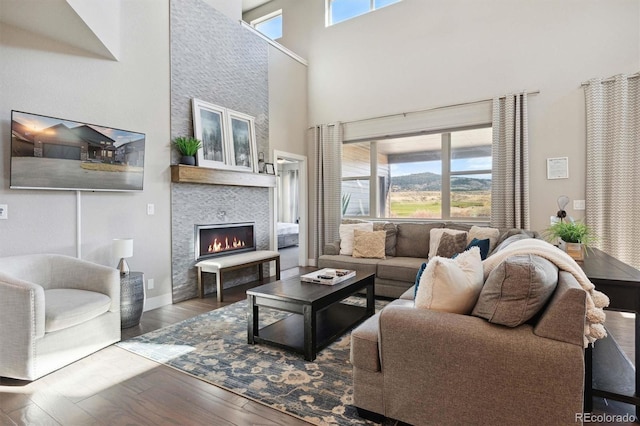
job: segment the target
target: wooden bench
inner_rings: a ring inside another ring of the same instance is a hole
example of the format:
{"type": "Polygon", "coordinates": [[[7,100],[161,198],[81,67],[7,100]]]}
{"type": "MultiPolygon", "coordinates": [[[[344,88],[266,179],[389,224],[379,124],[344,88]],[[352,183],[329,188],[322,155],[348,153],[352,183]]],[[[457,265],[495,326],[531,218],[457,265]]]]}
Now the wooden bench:
{"type": "Polygon", "coordinates": [[[214,259],[209,259],[201,261],[196,264],[198,276],[198,290],[200,298],[204,298],[204,288],[202,280],[202,272],[216,274],[217,297],[217,301],[223,301],[223,291],[222,278],[223,272],[234,270],[251,266],[258,265],[259,271],[259,279],[263,279],[263,263],[274,261],[276,262],[276,279],[280,280],[280,255],[277,251],[258,250],[254,251],[219,257],[214,259]]]}

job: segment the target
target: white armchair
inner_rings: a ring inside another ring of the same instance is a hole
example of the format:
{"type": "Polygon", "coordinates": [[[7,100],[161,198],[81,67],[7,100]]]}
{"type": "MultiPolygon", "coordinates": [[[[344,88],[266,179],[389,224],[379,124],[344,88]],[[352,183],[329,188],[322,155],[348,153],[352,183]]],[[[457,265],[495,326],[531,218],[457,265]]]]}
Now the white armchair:
{"type": "Polygon", "coordinates": [[[119,272],[113,268],[66,256],[50,254],[35,254],[0,258],[0,376],[25,380],[34,380],[120,340],[120,285],[119,272]]]}

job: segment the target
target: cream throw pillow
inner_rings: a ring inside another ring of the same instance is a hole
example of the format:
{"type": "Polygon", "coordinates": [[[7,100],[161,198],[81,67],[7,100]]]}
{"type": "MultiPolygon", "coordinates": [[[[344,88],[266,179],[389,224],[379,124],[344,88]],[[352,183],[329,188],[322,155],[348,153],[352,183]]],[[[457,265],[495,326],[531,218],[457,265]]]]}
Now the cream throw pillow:
{"type": "Polygon", "coordinates": [[[490,240],[489,254],[493,251],[496,246],[497,242],[500,237],[500,230],[496,228],[482,227],[477,226],[473,225],[469,231],[467,239],[467,244],[470,244],[473,239],[476,238],[479,240],[488,239],[490,240]]]}
{"type": "Polygon", "coordinates": [[[440,244],[440,240],[443,234],[446,233],[454,235],[459,234],[467,234],[466,231],[457,230],[445,228],[434,228],[430,230],[429,241],[429,249],[428,258],[431,259],[437,255],[438,248],[440,244]]]}
{"type": "Polygon", "coordinates": [[[370,232],[355,229],[354,232],[354,243],[352,256],[358,258],[374,258],[385,259],[385,244],[387,232],[383,230],[370,232]]]}
{"type": "Polygon", "coordinates": [[[479,247],[474,247],[462,253],[454,259],[449,259],[437,256],[429,260],[428,264],[421,277],[415,300],[415,307],[425,309],[462,314],[469,314],[473,309],[483,286],[483,269],[479,247]]]}
{"type": "Polygon", "coordinates": [[[354,231],[355,229],[372,232],[373,230],[373,223],[369,222],[362,222],[364,223],[345,224],[341,224],[339,228],[340,238],[341,239],[340,246],[340,255],[347,255],[351,256],[353,251],[354,237],[354,231]]]}

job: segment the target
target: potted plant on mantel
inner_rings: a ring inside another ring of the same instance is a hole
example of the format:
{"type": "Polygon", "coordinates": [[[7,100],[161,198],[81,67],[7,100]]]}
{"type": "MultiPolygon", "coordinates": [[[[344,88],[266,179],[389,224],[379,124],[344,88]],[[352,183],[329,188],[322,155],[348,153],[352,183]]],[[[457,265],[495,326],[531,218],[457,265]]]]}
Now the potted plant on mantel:
{"type": "Polygon", "coordinates": [[[196,138],[192,137],[186,137],[176,137],[174,140],[174,145],[178,151],[181,155],[180,164],[195,166],[196,165],[195,156],[202,145],[200,140],[196,138]]]}
{"type": "Polygon", "coordinates": [[[561,221],[553,224],[548,228],[546,232],[548,239],[557,239],[560,248],[566,252],[575,260],[580,261],[584,260],[584,253],[586,248],[598,239],[584,223],[572,221],[570,222],[561,221]]]}

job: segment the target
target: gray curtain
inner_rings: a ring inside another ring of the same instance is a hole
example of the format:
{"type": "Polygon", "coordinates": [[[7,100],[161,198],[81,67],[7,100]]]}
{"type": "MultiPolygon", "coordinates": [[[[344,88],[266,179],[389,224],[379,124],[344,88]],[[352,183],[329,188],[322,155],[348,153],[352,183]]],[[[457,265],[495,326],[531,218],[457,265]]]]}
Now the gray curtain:
{"type": "Polygon", "coordinates": [[[323,253],[324,245],[339,239],[339,228],[341,217],[341,172],[342,144],[343,136],[341,123],[317,126],[309,130],[310,146],[313,146],[315,175],[314,214],[313,251],[312,255],[316,258],[323,253]]]}
{"type": "Polygon", "coordinates": [[[299,171],[296,169],[288,169],[284,167],[278,176],[280,193],[278,198],[279,202],[278,216],[278,222],[293,223],[297,223],[299,218],[298,189],[299,191],[299,171]]]}
{"type": "Polygon", "coordinates": [[[640,210],[638,206],[640,194],[640,79],[636,76],[619,75],[609,79],[591,79],[585,88],[587,124],[586,211],[586,223],[599,239],[597,246],[604,251],[635,267],[640,269],[640,250],[638,250],[638,224],[640,220],[640,210]]]}
{"type": "Polygon", "coordinates": [[[492,171],[491,226],[501,228],[515,228],[530,229],[529,188],[529,159],[528,136],[527,93],[520,93],[507,95],[493,100],[493,141],[492,150],[493,162],[492,171]]]}

